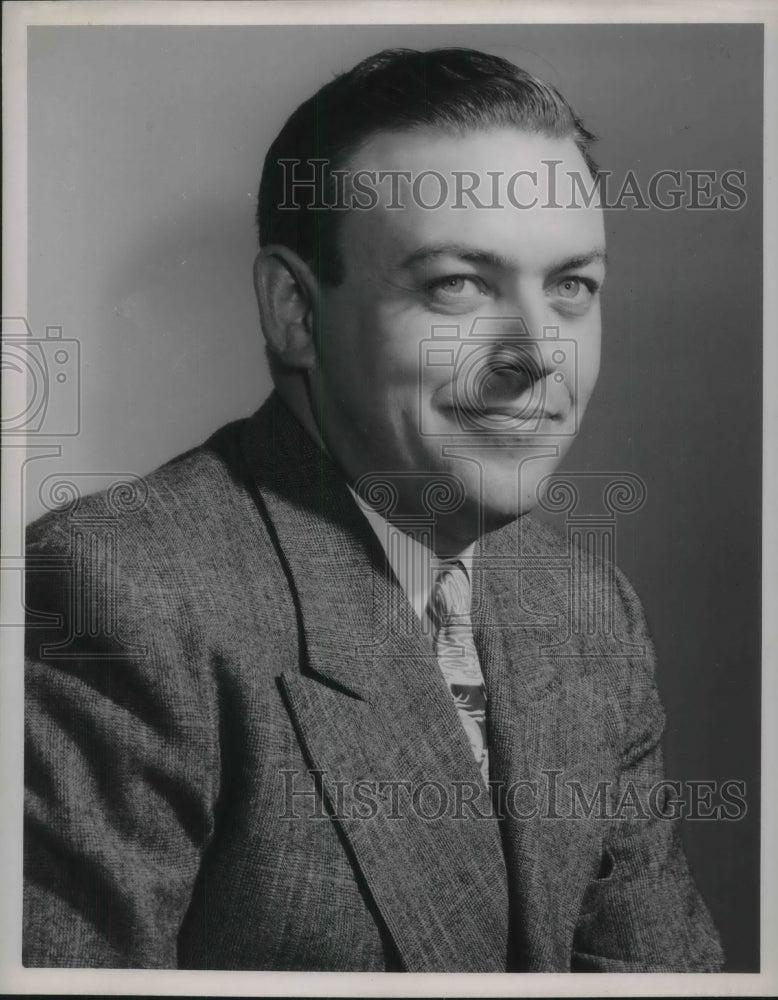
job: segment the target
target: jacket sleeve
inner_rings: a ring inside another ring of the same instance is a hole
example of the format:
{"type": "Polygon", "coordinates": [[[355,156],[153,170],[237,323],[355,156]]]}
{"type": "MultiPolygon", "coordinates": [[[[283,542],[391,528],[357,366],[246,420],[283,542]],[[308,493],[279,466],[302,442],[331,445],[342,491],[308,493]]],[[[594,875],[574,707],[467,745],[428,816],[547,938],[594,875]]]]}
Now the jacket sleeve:
{"type": "Polygon", "coordinates": [[[181,623],[181,586],[174,573],[164,577],[154,566],[162,563],[153,543],[131,530],[119,534],[97,520],[88,531],[64,513],[45,516],[30,529],[27,557],[26,605],[28,614],[25,678],[25,859],[23,959],[25,966],[175,968],[178,931],[189,904],[202,853],[211,834],[213,807],[218,790],[218,755],[212,699],[206,682],[195,673],[191,635],[181,623]]]}
{"type": "Polygon", "coordinates": [[[630,679],[619,693],[624,719],[624,740],[621,747],[619,779],[613,795],[600,875],[589,884],[576,930],[571,971],[614,972],[689,972],[720,971],[724,958],[720,941],[711,917],[693,881],[681,843],[678,808],[673,804],[670,785],[665,781],[661,743],[665,719],[654,679],[655,660],[641,605],[625,577],[615,571],[622,612],[621,634],[644,647],[646,654],[633,660],[630,679]]]}

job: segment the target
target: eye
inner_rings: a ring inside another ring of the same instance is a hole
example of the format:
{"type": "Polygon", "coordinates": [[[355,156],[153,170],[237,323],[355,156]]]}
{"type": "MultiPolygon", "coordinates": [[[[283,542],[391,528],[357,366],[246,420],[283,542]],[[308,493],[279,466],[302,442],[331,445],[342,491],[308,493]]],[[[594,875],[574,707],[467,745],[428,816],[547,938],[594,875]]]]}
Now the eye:
{"type": "Polygon", "coordinates": [[[555,280],[550,289],[551,293],[557,304],[558,308],[571,315],[583,315],[588,311],[600,287],[600,283],[594,278],[574,275],[568,275],[555,280]]]}
{"type": "Polygon", "coordinates": [[[483,283],[478,277],[471,275],[447,275],[428,282],[426,287],[428,292],[435,297],[447,299],[470,297],[483,293],[484,289],[483,283]]]}
{"type": "Polygon", "coordinates": [[[581,279],[576,277],[567,277],[560,280],[557,285],[557,290],[560,297],[571,299],[575,299],[579,297],[583,291],[590,292],[581,279]]]}

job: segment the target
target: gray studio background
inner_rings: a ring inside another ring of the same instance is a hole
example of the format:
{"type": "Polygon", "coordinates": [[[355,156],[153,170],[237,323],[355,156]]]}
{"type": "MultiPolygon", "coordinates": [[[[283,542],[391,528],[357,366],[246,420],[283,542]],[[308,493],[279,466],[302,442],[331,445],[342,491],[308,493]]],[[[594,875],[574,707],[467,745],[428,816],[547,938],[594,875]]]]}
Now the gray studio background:
{"type": "Polygon", "coordinates": [[[256,190],[264,152],[292,109],[337,72],[382,47],[467,45],[503,55],[556,83],[602,140],[596,158],[619,177],[632,168],[644,184],[657,169],[746,170],[749,201],[741,211],[611,211],[606,219],[612,264],[604,299],[604,356],[601,379],[578,442],[564,463],[568,469],[634,472],[646,481],[649,496],[643,509],[619,522],[617,559],[643,600],[658,648],[660,687],[670,719],[666,741],[667,773],[681,780],[745,780],[749,811],[740,822],[689,821],[684,834],[693,870],[722,932],[731,972],[758,969],[760,680],[761,248],[762,39],[760,26],[663,25],[555,26],[200,27],[32,28],[29,32],[29,322],[37,337],[52,325],[80,346],[79,434],[58,438],[62,455],[29,461],[25,486],[28,517],[44,510],[41,487],[54,473],[87,473],[78,482],[96,489],[122,473],[142,473],[201,441],[222,423],[253,412],[270,389],[251,284],[256,190]]]}

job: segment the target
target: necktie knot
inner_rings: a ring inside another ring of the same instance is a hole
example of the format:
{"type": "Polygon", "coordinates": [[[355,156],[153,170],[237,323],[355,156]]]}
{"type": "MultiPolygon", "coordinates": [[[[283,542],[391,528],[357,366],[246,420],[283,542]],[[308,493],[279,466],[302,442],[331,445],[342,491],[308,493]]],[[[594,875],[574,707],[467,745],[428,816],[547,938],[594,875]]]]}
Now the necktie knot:
{"type": "Polygon", "coordinates": [[[462,562],[458,560],[451,560],[443,565],[438,574],[432,589],[430,601],[430,610],[433,623],[438,632],[447,626],[459,624],[468,624],[470,620],[471,590],[468,574],[462,562]]]}

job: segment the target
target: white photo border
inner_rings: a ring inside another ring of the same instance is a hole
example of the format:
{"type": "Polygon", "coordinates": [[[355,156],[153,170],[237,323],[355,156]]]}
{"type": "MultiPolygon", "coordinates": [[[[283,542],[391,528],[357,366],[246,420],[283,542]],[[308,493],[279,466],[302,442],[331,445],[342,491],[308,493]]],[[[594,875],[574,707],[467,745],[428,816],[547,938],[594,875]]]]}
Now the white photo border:
{"type": "MultiPolygon", "coordinates": [[[[580,974],[521,974],[305,973],[52,969],[26,969],[21,966],[22,766],[22,693],[23,628],[4,629],[0,688],[0,991],[6,994],[128,994],[236,996],[581,996],[774,995],[778,990],[778,904],[776,852],[768,845],[778,842],[778,792],[774,778],[778,761],[778,731],[772,713],[778,703],[778,615],[763,614],[762,660],[762,971],[758,974],[609,975],[596,978],[580,974]]],[[[489,0],[287,0],[177,2],[173,0],[101,2],[58,1],[5,4],[3,8],[3,176],[3,315],[27,316],[26,30],[33,25],[447,24],[490,23],[544,24],[663,23],[763,23],[765,32],[764,207],[764,275],[778,274],[778,50],[778,6],[773,3],[705,2],[543,2],[520,0],[511,4],[489,0]]],[[[778,530],[767,512],[778,508],[778,337],[764,336],[763,569],[763,608],[775,607],[778,594],[778,530]]],[[[6,552],[23,523],[20,491],[14,475],[15,462],[2,462],[2,549],[6,552]]],[[[778,327],[778,281],[765,280],[764,331],[778,327]]],[[[0,592],[1,620],[7,622],[15,604],[6,586],[0,592]]],[[[4,412],[19,412],[14,400],[3,395],[4,412]]]]}

